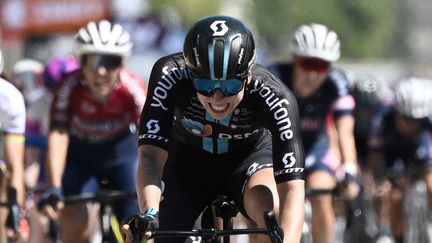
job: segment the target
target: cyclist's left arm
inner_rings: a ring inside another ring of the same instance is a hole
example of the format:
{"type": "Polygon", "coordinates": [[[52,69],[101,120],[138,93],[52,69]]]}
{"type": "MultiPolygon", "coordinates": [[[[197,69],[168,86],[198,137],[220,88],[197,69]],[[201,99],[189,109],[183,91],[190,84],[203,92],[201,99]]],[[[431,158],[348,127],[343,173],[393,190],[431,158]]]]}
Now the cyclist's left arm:
{"type": "Polygon", "coordinates": [[[304,180],[297,179],[284,182],[277,184],[277,188],[279,196],[280,204],[279,219],[280,225],[283,230],[284,234],[284,242],[299,242],[301,237],[304,219],[304,212],[305,184],[304,180]]]}
{"type": "Polygon", "coordinates": [[[270,131],[272,135],[273,163],[275,180],[277,184],[277,188],[279,197],[279,222],[284,232],[284,242],[299,242],[301,237],[302,229],[304,221],[304,200],[305,196],[304,183],[304,157],[303,146],[300,131],[299,111],[296,99],[290,90],[278,79],[271,75],[269,77],[270,81],[263,81],[255,80],[249,93],[259,95],[259,107],[261,118],[266,126],[270,131]]]}
{"type": "Polygon", "coordinates": [[[4,160],[8,169],[11,173],[10,186],[14,187],[17,191],[17,200],[21,207],[24,205],[24,146],[25,148],[24,142],[25,140],[24,135],[14,134],[9,134],[5,133],[4,136],[4,160]]]}
{"type": "Polygon", "coordinates": [[[11,173],[10,186],[14,187],[17,191],[17,199],[20,206],[24,206],[24,199],[25,195],[24,188],[24,160],[25,136],[24,138],[26,113],[24,100],[21,94],[16,90],[11,90],[13,96],[15,97],[9,105],[9,109],[7,112],[10,119],[7,123],[7,127],[4,128],[3,132],[4,160],[8,169],[11,173]]]}
{"type": "Polygon", "coordinates": [[[354,129],[354,125],[355,121],[353,116],[343,116],[336,120],[335,123],[338,134],[338,138],[339,146],[341,153],[341,157],[345,167],[347,168],[351,167],[357,169],[357,155],[355,146],[354,129]]]}
{"type": "Polygon", "coordinates": [[[347,95],[341,97],[336,101],[334,106],[336,110],[334,111],[335,117],[335,125],[337,132],[339,149],[341,154],[341,158],[345,171],[346,172],[353,176],[357,175],[358,168],[356,146],[355,148],[354,127],[355,123],[354,112],[355,104],[354,99],[351,95],[347,95]]]}

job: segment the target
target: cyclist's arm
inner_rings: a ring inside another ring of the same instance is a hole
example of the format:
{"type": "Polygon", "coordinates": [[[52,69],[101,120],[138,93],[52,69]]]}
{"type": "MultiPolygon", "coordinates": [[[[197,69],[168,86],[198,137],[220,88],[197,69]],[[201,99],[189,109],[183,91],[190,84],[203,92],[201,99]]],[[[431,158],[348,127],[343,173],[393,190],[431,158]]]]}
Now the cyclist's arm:
{"type": "Polygon", "coordinates": [[[17,190],[17,198],[18,202],[22,207],[24,204],[24,196],[25,198],[24,191],[24,147],[25,147],[24,143],[25,139],[23,134],[5,134],[4,139],[4,160],[8,169],[11,173],[10,184],[13,187],[17,190]]]}
{"type": "Polygon", "coordinates": [[[355,121],[353,116],[349,115],[344,115],[335,120],[335,124],[337,131],[338,136],[338,140],[341,156],[342,162],[347,166],[353,168],[357,168],[357,155],[355,146],[354,129],[354,125],[355,121]],[[350,163],[350,165],[346,164],[350,163]]]}
{"type": "Polygon", "coordinates": [[[65,167],[67,151],[69,143],[69,135],[67,130],[54,128],[49,132],[47,140],[47,154],[46,165],[47,177],[49,185],[57,187],[61,187],[62,175],[65,167]]]}
{"type": "Polygon", "coordinates": [[[149,208],[153,208],[159,211],[159,203],[161,199],[161,191],[160,187],[163,169],[168,156],[168,152],[161,148],[151,145],[141,145],[139,148],[139,163],[136,180],[136,185],[140,211],[145,212],[149,208]]]}
{"type": "Polygon", "coordinates": [[[284,233],[284,242],[300,242],[301,235],[304,219],[304,200],[305,196],[304,187],[305,187],[304,180],[298,179],[300,180],[292,180],[284,182],[277,184],[277,187],[280,200],[280,204],[279,221],[284,233]]]}

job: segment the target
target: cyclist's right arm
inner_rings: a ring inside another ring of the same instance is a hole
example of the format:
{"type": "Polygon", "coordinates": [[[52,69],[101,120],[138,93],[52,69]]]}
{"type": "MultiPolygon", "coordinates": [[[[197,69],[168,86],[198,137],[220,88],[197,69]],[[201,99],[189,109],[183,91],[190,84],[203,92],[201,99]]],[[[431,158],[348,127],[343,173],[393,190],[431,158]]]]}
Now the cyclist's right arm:
{"type": "Polygon", "coordinates": [[[69,143],[69,133],[64,129],[53,128],[49,133],[48,136],[47,146],[48,144],[46,165],[48,184],[51,186],[59,188],[61,187],[61,182],[62,176],[66,163],[66,159],[67,151],[69,143]]]}
{"type": "Polygon", "coordinates": [[[159,211],[159,203],[161,199],[161,191],[160,187],[163,169],[168,156],[168,152],[161,148],[151,145],[141,145],[139,148],[139,164],[136,179],[136,184],[138,200],[139,202],[140,212],[145,212],[148,208],[153,208],[159,211]]]}
{"type": "MultiPolygon", "coordinates": [[[[47,182],[50,187],[42,196],[38,204],[39,209],[43,211],[47,216],[54,220],[58,217],[57,210],[63,207],[61,190],[62,184],[62,177],[65,167],[67,154],[69,143],[69,131],[68,129],[70,117],[70,98],[72,95],[73,86],[69,84],[63,83],[56,92],[51,106],[50,119],[50,130],[47,137],[46,168],[47,182]]],[[[71,83],[73,81],[67,80],[71,83]]]]}
{"type": "MultiPolygon", "coordinates": [[[[136,179],[136,187],[141,216],[146,215],[150,212],[154,212],[156,215],[149,215],[149,218],[153,218],[157,221],[157,214],[161,197],[161,185],[163,169],[168,156],[168,150],[170,146],[170,142],[174,116],[174,98],[176,91],[176,85],[183,76],[178,77],[176,76],[182,68],[173,60],[171,56],[160,58],[154,65],[149,80],[147,98],[143,109],[141,113],[139,129],[139,164],[136,179]]],[[[135,235],[142,235],[139,233],[131,232],[135,226],[131,228],[128,227],[135,222],[142,222],[135,215],[134,218],[130,223],[123,226],[123,231],[126,236],[126,242],[132,242],[132,233],[135,235]]],[[[136,225],[137,230],[148,230],[148,228],[143,229],[136,225]]],[[[145,238],[150,237],[150,232],[146,232],[145,238]]]]}

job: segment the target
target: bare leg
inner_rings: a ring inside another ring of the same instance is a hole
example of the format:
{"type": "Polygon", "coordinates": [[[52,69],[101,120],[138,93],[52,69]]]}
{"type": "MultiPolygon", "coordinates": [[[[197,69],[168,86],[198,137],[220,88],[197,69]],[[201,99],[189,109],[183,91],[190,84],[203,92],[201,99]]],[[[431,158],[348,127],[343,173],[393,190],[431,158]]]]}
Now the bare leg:
{"type": "MultiPolygon", "coordinates": [[[[310,200],[312,208],[312,237],[314,243],[331,243],[333,242],[335,227],[334,229],[335,221],[335,214],[333,206],[333,196],[330,194],[322,194],[320,195],[312,196],[310,200]]],[[[336,182],[333,176],[326,172],[322,171],[316,171],[309,175],[307,179],[307,184],[310,189],[331,189],[336,186],[336,182]]]]}
{"type": "Polygon", "coordinates": [[[67,206],[62,210],[60,216],[59,220],[61,233],[63,242],[66,243],[83,242],[81,243],[89,242],[93,235],[97,232],[99,224],[97,214],[98,216],[98,207],[94,204],[88,203],[86,204],[79,204],[67,206]]]}
{"type": "MultiPolygon", "coordinates": [[[[265,211],[270,210],[274,210],[277,216],[278,214],[279,206],[279,202],[276,184],[274,181],[273,170],[272,168],[266,168],[268,169],[263,169],[257,172],[251,177],[246,186],[244,194],[244,206],[249,216],[254,222],[253,227],[266,228],[266,226],[263,215],[265,211]]],[[[251,242],[263,243],[270,242],[270,239],[265,235],[254,235],[250,237],[251,242]]]]}

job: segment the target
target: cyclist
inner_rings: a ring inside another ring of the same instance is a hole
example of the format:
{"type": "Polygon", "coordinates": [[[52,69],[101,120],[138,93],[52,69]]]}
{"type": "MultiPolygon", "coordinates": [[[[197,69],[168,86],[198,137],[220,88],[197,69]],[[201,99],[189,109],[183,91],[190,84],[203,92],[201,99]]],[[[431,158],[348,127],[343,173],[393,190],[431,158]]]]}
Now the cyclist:
{"type": "MultiPolygon", "coordinates": [[[[3,151],[2,158],[4,162],[0,162],[0,167],[5,166],[7,171],[10,176],[7,178],[1,178],[7,174],[0,173],[0,181],[8,181],[7,185],[14,187],[17,191],[17,199],[21,209],[24,204],[24,195],[25,191],[24,186],[24,144],[25,120],[26,116],[25,111],[25,106],[23,97],[19,91],[9,82],[4,79],[0,78],[0,130],[2,134],[0,138],[3,145],[2,149],[3,151]]],[[[0,208],[0,242],[6,242],[7,234],[7,230],[5,226],[7,213],[4,208],[0,208]]],[[[2,185],[0,192],[0,200],[7,200],[5,193],[6,187],[2,185]]],[[[0,50],[0,72],[3,72],[4,61],[0,50]]],[[[19,234],[14,236],[19,238],[19,234]]]]}
{"type": "Polygon", "coordinates": [[[45,145],[48,123],[50,100],[47,90],[43,87],[43,75],[44,65],[39,61],[31,59],[22,59],[15,63],[12,70],[12,75],[11,79],[13,83],[23,95],[26,106],[26,110],[25,157],[25,182],[27,187],[33,187],[37,184],[39,177],[40,166],[44,160],[45,150],[45,145]]]}
{"type": "MultiPolygon", "coordinates": [[[[24,58],[15,63],[12,69],[11,81],[23,95],[26,108],[25,151],[24,159],[25,163],[24,176],[25,184],[26,188],[30,190],[40,183],[43,177],[42,174],[45,155],[47,127],[48,127],[49,108],[51,100],[51,96],[44,86],[43,79],[43,75],[44,65],[39,61],[32,59],[24,58]]],[[[44,230],[45,227],[43,222],[46,222],[46,218],[40,214],[34,206],[35,198],[33,193],[27,195],[25,201],[25,217],[30,220],[31,230],[31,237],[29,242],[46,242],[44,230]]]]}
{"type": "MultiPolygon", "coordinates": [[[[132,43],[127,32],[118,24],[103,20],[97,23],[91,22],[80,29],[76,37],[76,49],[81,68],[66,75],[60,85],[56,90],[51,110],[50,127],[47,144],[47,181],[52,188],[43,195],[39,204],[44,213],[53,219],[58,221],[63,242],[87,242],[96,230],[94,210],[93,204],[62,205],[62,195],[73,195],[89,192],[94,192],[102,187],[112,190],[135,191],[134,178],[138,161],[136,141],[136,125],[139,119],[139,115],[145,101],[146,90],[143,81],[124,67],[124,58],[131,53],[132,43]]],[[[113,206],[115,214],[121,219],[125,216],[138,212],[136,200],[126,200],[113,206]]]]}
{"type": "MultiPolygon", "coordinates": [[[[311,189],[331,189],[335,187],[338,179],[346,178],[347,173],[351,177],[357,174],[356,152],[354,137],[354,113],[355,103],[350,91],[350,84],[345,73],[340,69],[331,66],[340,58],[340,43],[336,33],[322,24],[313,23],[300,26],[295,32],[289,48],[293,56],[293,62],[274,63],[270,68],[293,92],[299,104],[300,116],[300,129],[305,151],[306,185],[311,189]],[[336,132],[337,149],[331,146],[330,136],[334,128],[336,132]],[[339,161],[344,161],[341,167],[339,161]]],[[[312,237],[314,242],[333,243],[335,220],[335,214],[332,202],[332,195],[326,194],[321,194],[310,197],[312,209],[312,237]]],[[[351,195],[355,194],[356,188],[352,184],[351,195]]]]}
{"type": "Polygon", "coordinates": [[[380,203],[377,208],[378,222],[380,226],[380,233],[377,238],[391,238],[390,231],[396,243],[403,242],[403,226],[402,201],[404,189],[407,185],[407,181],[400,179],[406,176],[413,178],[417,177],[425,180],[429,197],[429,203],[432,202],[432,174],[431,129],[429,117],[432,113],[432,80],[416,77],[402,78],[394,87],[394,103],[381,110],[374,116],[370,135],[368,140],[367,169],[373,172],[376,189],[380,189],[380,203]]]}
{"type": "MultiPolygon", "coordinates": [[[[283,83],[262,66],[255,63],[255,44],[251,32],[240,20],[227,16],[209,16],[198,21],[189,31],[184,42],[183,52],[165,56],[158,60],[153,67],[149,83],[149,95],[141,115],[139,142],[139,154],[140,160],[136,180],[140,209],[150,226],[147,230],[154,228],[165,230],[190,230],[201,211],[214,200],[217,194],[229,195],[239,207],[241,213],[249,219],[250,226],[265,227],[263,211],[274,210],[279,214],[279,221],[285,234],[285,242],[299,242],[303,223],[304,211],[303,151],[298,126],[298,112],[295,98],[283,83]],[[164,199],[159,206],[161,178],[165,184],[164,199]]],[[[129,243],[132,239],[128,227],[140,221],[136,215],[123,229],[129,243]]],[[[253,242],[270,242],[266,236],[253,236],[253,242]]],[[[162,239],[154,242],[183,242],[185,239],[162,239]]]]}

